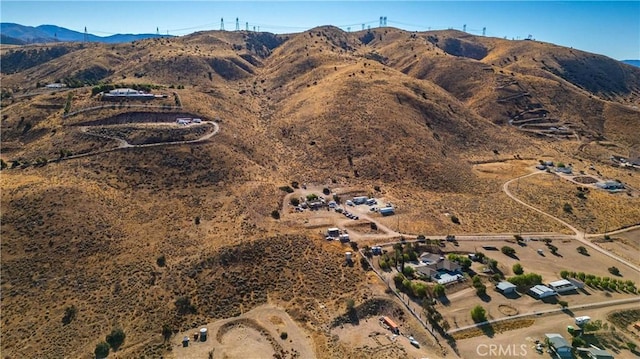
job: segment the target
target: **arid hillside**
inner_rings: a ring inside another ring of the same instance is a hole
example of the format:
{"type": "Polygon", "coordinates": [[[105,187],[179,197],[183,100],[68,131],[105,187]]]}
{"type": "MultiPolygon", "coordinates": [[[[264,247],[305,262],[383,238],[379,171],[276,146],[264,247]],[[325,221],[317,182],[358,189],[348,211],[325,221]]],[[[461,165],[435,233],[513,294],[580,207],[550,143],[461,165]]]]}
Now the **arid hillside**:
{"type": "MultiPolygon", "coordinates": [[[[162,336],[163,328],[175,333],[245,312],[266,302],[282,307],[309,332],[317,356],[325,358],[359,357],[323,329],[344,312],[344,302],[352,298],[358,305],[374,295],[359,264],[347,266],[344,257],[350,245],[325,242],[319,228],[307,229],[281,217],[290,209],[282,206],[286,186],[296,184],[349,188],[361,194],[376,191],[401,203],[403,227],[416,234],[509,232],[517,228],[532,232],[562,232],[562,227],[510,200],[502,191],[503,182],[524,173],[541,158],[607,167],[611,155],[634,157],[640,152],[640,70],[605,57],[535,41],[514,41],[474,36],[457,31],[409,32],[387,27],[349,33],[327,26],[295,34],[215,31],[115,45],[89,43],[11,46],[0,50],[2,66],[1,172],[2,352],[5,358],[91,358],[95,347],[114,328],[122,328],[128,336],[117,357],[174,357],[162,336]],[[139,89],[158,95],[151,101],[101,101],[101,92],[124,87],[139,89]],[[180,127],[176,119],[198,119],[198,123],[180,127]],[[453,224],[448,215],[455,214],[463,223],[453,224]],[[45,87],[52,83],[64,83],[65,87],[45,87]]],[[[602,171],[637,186],[637,173],[616,168],[602,171]]],[[[638,223],[640,219],[627,217],[621,224],[638,223]]]]}

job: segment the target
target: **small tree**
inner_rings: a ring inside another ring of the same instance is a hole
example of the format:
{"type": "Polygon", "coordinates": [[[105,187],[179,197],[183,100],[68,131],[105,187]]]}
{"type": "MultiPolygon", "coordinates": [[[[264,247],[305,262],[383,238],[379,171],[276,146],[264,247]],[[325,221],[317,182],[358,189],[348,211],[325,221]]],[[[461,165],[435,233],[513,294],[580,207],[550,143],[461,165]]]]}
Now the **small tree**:
{"type": "Polygon", "coordinates": [[[436,297],[440,297],[444,296],[445,292],[445,288],[444,285],[438,283],[438,284],[435,285],[433,289],[433,295],[436,297]]]}
{"type": "Polygon", "coordinates": [[[286,340],[288,337],[288,333],[286,332],[282,332],[280,333],[280,337],[282,340],[286,340]]]}
{"type": "Polygon", "coordinates": [[[568,213],[572,213],[573,208],[572,208],[571,204],[567,203],[566,202],[563,206],[563,208],[564,212],[568,213]]]}
{"type": "Polygon", "coordinates": [[[166,264],[166,258],[164,254],[162,254],[157,258],[156,262],[159,267],[164,267],[166,264]]]}
{"type": "Polygon", "coordinates": [[[514,248],[508,246],[504,246],[501,248],[501,252],[506,255],[508,256],[512,256],[515,255],[516,251],[514,248]]]}
{"type": "Polygon", "coordinates": [[[562,270],[560,273],[561,278],[566,279],[569,277],[569,271],[565,270],[562,270]]]}
{"type": "Polygon", "coordinates": [[[173,331],[170,325],[168,324],[164,324],[162,328],[162,334],[165,342],[169,340],[171,337],[173,333],[173,331]]]}
{"type": "Polygon", "coordinates": [[[522,265],[519,263],[515,263],[512,267],[514,274],[519,275],[524,273],[524,271],[522,265]]]}
{"type": "Polygon", "coordinates": [[[626,344],[628,348],[630,351],[635,353],[637,348],[637,345],[635,343],[631,342],[627,342],[626,344]]]}
{"type": "Polygon", "coordinates": [[[562,308],[564,308],[568,307],[568,302],[561,300],[559,300],[558,303],[562,308]]]}
{"type": "Polygon", "coordinates": [[[572,340],[572,345],[574,348],[583,347],[586,345],[586,341],[583,338],[579,337],[574,337],[572,340]]]}
{"type": "Polygon", "coordinates": [[[175,302],[175,305],[177,309],[179,314],[194,313],[196,312],[196,309],[194,305],[192,305],[190,298],[186,296],[182,296],[178,298],[177,298],[175,302]]]}
{"type": "Polygon", "coordinates": [[[107,357],[109,353],[109,344],[105,342],[101,342],[96,345],[94,352],[96,359],[102,359],[107,357]]]}
{"type": "Polygon", "coordinates": [[[295,206],[297,207],[300,203],[299,199],[296,197],[292,197],[290,200],[291,205],[295,206]]]}
{"type": "Polygon", "coordinates": [[[322,191],[323,193],[323,194],[328,196],[331,192],[330,193],[330,189],[325,187],[325,189],[324,187],[322,191]]]}
{"type": "Polygon", "coordinates": [[[200,216],[196,216],[194,220],[194,223],[197,225],[201,224],[200,223],[200,216]]]}
{"type": "Polygon", "coordinates": [[[611,267],[609,267],[608,270],[611,274],[618,276],[621,276],[620,271],[617,267],[613,266],[611,267]]]}
{"type": "Polygon", "coordinates": [[[76,318],[77,313],[77,309],[74,304],[65,308],[65,313],[62,319],[62,324],[67,325],[76,318]]]}
{"type": "Polygon", "coordinates": [[[106,336],[106,341],[114,351],[117,351],[119,347],[123,344],[126,337],[125,333],[124,332],[121,328],[116,328],[111,331],[111,333],[106,336]]]}
{"type": "Polygon", "coordinates": [[[271,217],[274,219],[279,220],[280,218],[280,214],[278,210],[273,210],[271,213],[271,217]]]}
{"type": "Polygon", "coordinates": [[[487,320],[486,315],[486,310],[480,305],[476,305],[471,311],[471,316],[473,321],[477,323],[483,322],[487,320]]]}
{"type": "Polygon", "coordinates": [[[460,221],[458,217],[454,215],[451,216],[451,221],[455,224],[460,224],[460,221]]]}
{"type": "Polygon", "coordinates": [[[403,274],[407,277],[412,278],[414,275],[415,271],[413,267],[409,266],[405,266],[403,270],[403,274]]]}
{"type": "Polygon", "coordinates": [[[581,246],[577,247],[578,254],[579,253],[586,256],[587,255],[589,255],[588,252],[587,248],[583,246],[581,246]]]}

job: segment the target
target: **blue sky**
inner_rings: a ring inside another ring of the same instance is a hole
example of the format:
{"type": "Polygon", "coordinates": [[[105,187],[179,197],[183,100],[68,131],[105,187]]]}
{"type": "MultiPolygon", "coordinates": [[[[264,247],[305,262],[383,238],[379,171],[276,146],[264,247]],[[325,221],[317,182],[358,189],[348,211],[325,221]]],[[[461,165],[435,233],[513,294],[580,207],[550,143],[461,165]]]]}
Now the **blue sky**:
{"type": "Polygon", "coordinates": [[[421,31],[452,28],[462,30],[465,24],[468,32],[479,35],[486,26],[486,36],[523,40],[529,35],[538,40],[605,55],[617,59],[640,59],[640,1],[278,1],[141,1],[21,1],[1,0],[0,5],[0,18],[2,22],[12,22],[30,26],[52,24],[83,32],[86,25],[88,32],[100,36],[106,36],[117,33],[155,33],[157,27],[162,34],[183,35],[195,31],[220,29],[220,19],[224,18],[225,30],[234,30],[237,16],[242,30],[249,22],[249,27],[277,33],[298,32],[320,25],[335,25],[355,32],[365,26],[378,27],[380,16],[386,16],[388,26],[421,31]]]}

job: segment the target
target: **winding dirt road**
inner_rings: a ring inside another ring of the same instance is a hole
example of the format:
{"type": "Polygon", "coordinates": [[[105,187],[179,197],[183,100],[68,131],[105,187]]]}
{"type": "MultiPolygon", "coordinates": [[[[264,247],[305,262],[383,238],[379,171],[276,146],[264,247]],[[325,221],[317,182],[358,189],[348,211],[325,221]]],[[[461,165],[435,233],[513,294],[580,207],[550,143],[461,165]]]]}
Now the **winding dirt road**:
{"type": "Polygon", "coordinates": [[[128,143],[126,140],[116,137],[97,134],[89,132],[87,126],[80,127],[80,132],[93,136],[116,141],[119,145],[117,147],[86,153],[79,154],[53,160],[49,160],[48,162],[54,162],[92,156],[128,148],[141,148],[154,147],[190,144],[203,142],[208,140],[218,133],[220,129],[218,123],[211,121],[204,121],[200,124],[193,124],[190,126],[196,126],[211,125],[214,129],[213,131],[193,140],[165,142],[142,144],[136,145],[128,143]]]}

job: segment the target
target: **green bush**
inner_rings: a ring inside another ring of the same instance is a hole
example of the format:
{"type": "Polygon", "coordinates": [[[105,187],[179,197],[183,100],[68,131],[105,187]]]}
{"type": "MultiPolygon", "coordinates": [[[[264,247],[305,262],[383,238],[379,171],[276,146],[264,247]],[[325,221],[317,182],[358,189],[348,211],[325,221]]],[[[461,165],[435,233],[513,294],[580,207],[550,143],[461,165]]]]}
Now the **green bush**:
{"type": "Polygon", "coordinates": [[[125,333],[124,332],[121,328],[114,328],[106,337],[106,341],[114,351],[117,351],[119,347],[123,344],[126,337],[125,333]]]}
{"type": "Polygon", "coordinates": [[[581,246],[577,247],[578,254],[579,253],[583,255],[588,255],[588,251],[586,247],[582,246],[581,246]]]}
{"type": "Polygon", "coordinates": [[[66,325],[70,324],[76,317],[77,313],[77,309],[74,304],[65,308],[65,313],[62,319],[62,324],[66,325]]]}
{"type": "Polygon", "coordinates": [[[286,340],[288,337],[288,333],[286,332],[282,332],[280,333],[280,337],[282,340],[286,340]]]}
{"type": "Polygon", "coordinates": [[[608,270],[611,274],[618,276],[621,276],[620,271],[617,267],[613,266],[611,267],[609,267],[608,270]]]}
{"type": "Polygon", "coordinates": [[[435,297],[440,297],[444,296],[445,292],[445,288],[444,285],[440,284],[436,284],[433,289],[433,293],[435,297]]]}
{"type": "Polygon", "coordinates": [[[94,352],[96,359],[100,359],[105,358],[108,356],[109,352],[109,344],[105,342],[101,342],[96,345],[94,352]]]}
{"type": "Polygon", "coordinates": [[[482,306],[478,305],[477,305],[471,310],[471,314],[472,320],[476,323],[478,323],[483,322],[487,320],[486,315],[486,311],[482,306]]]}
{"type": "Polygon", "coordinates": [[[164,254],[162,254],[157,258],[156,262],[159,267],[164,267],[166,264],[166,258],[164,254]]]}
{"type": "Polygon", "coordinates": [[[501,248],[501,252],[506,255],[508,256],[512,256],[515,255],[516,251],[514,248],[508,246],[504,246],[501,248]]]}
{"type": "Polygon", "coordinates": [[[515,263],[512,267],[514,274],[519,275],[524,273],[524,271],[522,265],[519,263],[515,263]]]}

